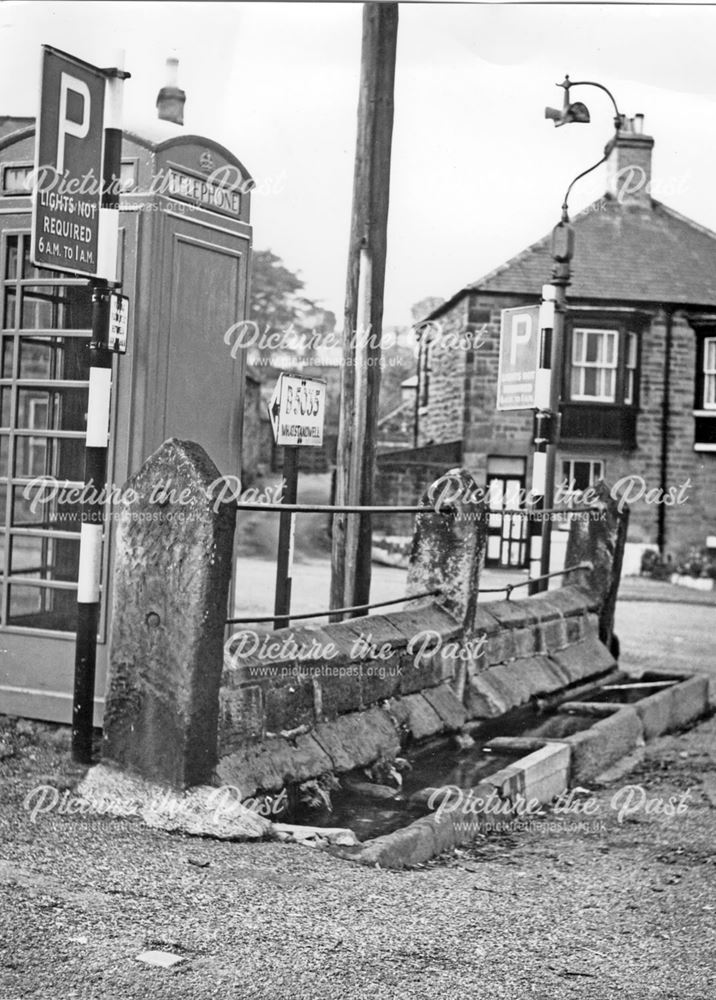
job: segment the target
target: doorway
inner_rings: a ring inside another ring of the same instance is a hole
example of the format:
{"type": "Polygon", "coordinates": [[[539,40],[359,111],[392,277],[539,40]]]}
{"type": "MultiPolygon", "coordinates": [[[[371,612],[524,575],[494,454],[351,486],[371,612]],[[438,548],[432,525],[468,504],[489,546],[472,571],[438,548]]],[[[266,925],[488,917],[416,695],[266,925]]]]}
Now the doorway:
{"type": "Polygon", "coordinates": [[[525,515],[513,512],[524,508],[525,488],[525,460],[521,458],[494,456],[488,458],[487,475],[488,522],[487,531],[487,541],[485,565],[492,568],[524,568],[527,563],[527,525],[525,515]]]}

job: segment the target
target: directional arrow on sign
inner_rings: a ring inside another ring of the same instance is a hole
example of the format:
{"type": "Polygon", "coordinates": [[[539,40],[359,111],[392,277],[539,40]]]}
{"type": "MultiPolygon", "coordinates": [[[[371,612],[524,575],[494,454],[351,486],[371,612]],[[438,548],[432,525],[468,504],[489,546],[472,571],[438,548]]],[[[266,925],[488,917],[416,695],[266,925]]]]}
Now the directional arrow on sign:
{"type": "Polygon", "coordinates": [[[273,391],[271,399],[268,405],[268,410],[274,437],[275,441],[278,436],[280,405],[281,382],[281,378],[279,377],[273,391]]]}
{"type": "Polygon", "coordinates": [[[275,443],[280,446],[321,446],[323,442],[323,429],[325,417],[325,407],[326,385],[325,380],[308,376],[304,377],[283,372],[279,376],[268,406],[268,411],[272,427],[275,443]]]}

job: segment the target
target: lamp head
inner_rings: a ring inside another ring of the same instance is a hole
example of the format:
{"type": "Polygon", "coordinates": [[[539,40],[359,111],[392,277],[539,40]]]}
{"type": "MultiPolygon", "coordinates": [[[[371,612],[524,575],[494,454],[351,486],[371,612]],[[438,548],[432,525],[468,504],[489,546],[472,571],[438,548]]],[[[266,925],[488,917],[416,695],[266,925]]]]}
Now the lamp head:
{"type": "Polygon", "coordinates": [[[556,128],[565,124],[574,123],[589,123],[591,119],[589,111],[585,104],[581,102],[575,102],[566,105],[563,109],[545,108],[545,118],[553,120],[556,128]]]}
{"type": "Polygon", "coordinates": [[[556,127],[570,123],[590,123],[590,115],[586,106],[581,102],[570,102],[570,88],[571,84],[568,76],[565,76],[565,80],[557,85],[564,89],[564,99],[563,106],[561,110],[549,107],[545,108],[545,118],[553,120],[556,127]]]}

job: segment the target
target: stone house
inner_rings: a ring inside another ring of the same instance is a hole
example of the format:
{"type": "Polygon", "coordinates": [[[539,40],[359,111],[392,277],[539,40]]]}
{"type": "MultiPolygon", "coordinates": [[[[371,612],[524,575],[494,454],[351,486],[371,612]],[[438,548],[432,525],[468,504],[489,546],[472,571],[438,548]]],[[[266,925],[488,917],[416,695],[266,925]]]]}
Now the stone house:
{"type": "MultiPolygon", "coordinates": [[[[716,529],[716,234],[650,197],[653,138],[642,133],[641,116],[626,121],[607,162],[607,193],[573,219],[575,243],[566,325],[561,399],[562,424],[556,479],[584,488],[603,476],[611,485],[629,475],[630,540],[677,556],[689,545],[703,545],[716,529]]],[[[532,410],[495,411],[501,310],[540,302],[542,286],[552,277],[551,233],[429,312],[421,325],[416,408],[417,446],[459,449],[465,467],[506,501],[532,482],[532,410]]],[[[506,561],[523,564],[524,551],[506,561]]]]}

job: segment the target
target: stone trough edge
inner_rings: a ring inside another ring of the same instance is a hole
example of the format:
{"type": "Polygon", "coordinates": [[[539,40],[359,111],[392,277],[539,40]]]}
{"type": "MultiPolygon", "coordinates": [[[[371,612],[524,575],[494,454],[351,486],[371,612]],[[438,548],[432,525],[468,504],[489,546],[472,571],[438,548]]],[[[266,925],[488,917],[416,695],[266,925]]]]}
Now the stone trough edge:
{"type": "MultiPolygon", "coordinates": [[[[519,795],[526,799],[535,798],[546,804],[568,789],[572,783],[592,779],[646,741],[674,729],[692,723],[710,711],[708,676],[701,674],[684,675],[673,687],[649,696],[635,705],[604,702],[582,703],[601,711],[602,717],[586,730],[561,739],[544,739],[542,747],[500,769],[474,788],[465,790],[466,794],[476,794],[490,786],[496,789],[506,798],[519,795]],[[643,722],[654,705],[669,705],[660,729],[652,719],[647,738],[643,722]],[[583,767],[575,773],[573,764],[578,747],[582,760],[590,758],[591,766],[583,767]],[[645,706],[641,712],[637,710],[637,704],[645,706]],[[551,771],[549,763],[557,764],[551,771]]],[[[473,831],[467,832],[467,820],[457,829],[451,814],[437,822],[433,812],[390,834],[366,841],[356,848],[327,848],[333,855],[368,865],[396,869],[423,863],[438,854],[470,839],[486,825],[479,815],[475,819],[473,831]]],[[[576,703],[564,702],[563,708],[576,703]]]]}

